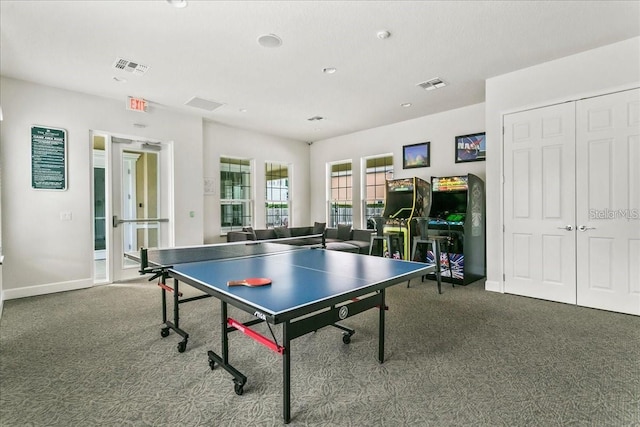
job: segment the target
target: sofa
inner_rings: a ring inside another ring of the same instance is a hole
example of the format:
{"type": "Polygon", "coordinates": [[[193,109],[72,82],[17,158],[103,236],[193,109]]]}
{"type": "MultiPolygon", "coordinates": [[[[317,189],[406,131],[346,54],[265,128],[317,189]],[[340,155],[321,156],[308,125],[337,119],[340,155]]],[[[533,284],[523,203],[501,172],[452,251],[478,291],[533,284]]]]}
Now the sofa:
{"type": "Polygon", "coordinates": [[[335,228],[325,228],[325,223],[320,223],[316,222],[313,226],[291,227],[279,227],[267,229],[254,229],[251,227],[246,227],[239,231],[231,231],[227,233],[227,242],[250,241],[270,240],[277,241],[282,238],[282,243],[299,246],[318,246],[325,242],[325,249],[364,254],[368,254],[370,245],[370,237],[374,230],[366,230],[354,229],[349,225],[340,224],[335,228]]]}
{"type": "Polygon", "coordinates": [[[375,230],[365,229],[354,229],[349,225],[338,224],[338,227],[334,228],[327,228],[325,232],[325,241],[326,249],[350,252],[364,254],[369,254],[371,235],[375,233],[375,230]]]}

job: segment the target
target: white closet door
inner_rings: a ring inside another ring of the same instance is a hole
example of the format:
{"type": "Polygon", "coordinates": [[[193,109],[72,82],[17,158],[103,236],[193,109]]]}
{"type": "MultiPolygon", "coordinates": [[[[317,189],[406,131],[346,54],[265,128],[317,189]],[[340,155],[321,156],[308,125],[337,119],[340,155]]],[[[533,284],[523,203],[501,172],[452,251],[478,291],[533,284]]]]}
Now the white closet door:
{"type": "Polygon", "coordinates": [[[504,116],[504,204],[505,292],[566,303],[576,303],[575,200],[575,103],[566,103],[504,116]]]}
{"type": "Polygon", "coordinates": [[[577,197],[577,304],[590,307],[632,314],[640,315],[640,106],[640,90],[633,90],[582,100],[577,103],[576,191],[577,197]]]}

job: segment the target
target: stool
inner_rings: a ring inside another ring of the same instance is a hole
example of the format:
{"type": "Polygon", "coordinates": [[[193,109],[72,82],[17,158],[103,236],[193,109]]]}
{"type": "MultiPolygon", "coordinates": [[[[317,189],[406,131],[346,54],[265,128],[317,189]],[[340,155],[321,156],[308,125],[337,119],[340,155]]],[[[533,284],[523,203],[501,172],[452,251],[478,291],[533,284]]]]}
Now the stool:
{"type": "Polygon", "coordinates": [[[402,237],[401,233],[384,233],[389,238],[391,244],[387,247],[389,248],[390,258],[394,258],[392,251],[393,247],[397,248],[397,252],[399,253],[399,259],[404,259],[403,246],[402,237]]]}
{"type": "Polygon", "coordinates": [[[392,251],[395,245],[399,254],[399,259],[404,259],[403,248],[402,249],[401,239],[400,235],[396,233],[386,233],[381,236],[371,234],[370,241],[369,255],[373,254],[374,243],[377,247],[377,242],[382,242],[380,243],[382,246],[380,252],[375,254],[377,256],[385,256],[384,249],[385,241],[387,249],[389,258],[394,258],[392,251]]]}
{"type": "Polygon", "coordinates": [[[391,246],[391,239],[389,235],[383,235],[381,236],[373,234],[370,237],[370,242],[369,255],[372,255],[373,250],[375,241],[377,247],[377,242],[380,242],[381,247],[380,252],[375,254],[377,256],[384,256],[384,244],[386,241],[387,248],[390,252],[391,246]]]}
{"type": "MultiPolygon", "coordinates": [[[[416,252],[419,244],[424,244],[428,245],[430,244],[434,253],[434,260],[436,264],[436,276],[438,289],[438,293],[441,294],[441,275],[440,252],[440,239],[432,237],[438,237],[436,236],[431,236],[425,239],[419,238],[414,239],[411,254],[411,260],[414,261],[415,260],[416,252]]],[[[417,261],[420,262],[425,262],[423,261],[417,261]]],[[[423,278],[424,281],[424,275],[423,278]]]]}

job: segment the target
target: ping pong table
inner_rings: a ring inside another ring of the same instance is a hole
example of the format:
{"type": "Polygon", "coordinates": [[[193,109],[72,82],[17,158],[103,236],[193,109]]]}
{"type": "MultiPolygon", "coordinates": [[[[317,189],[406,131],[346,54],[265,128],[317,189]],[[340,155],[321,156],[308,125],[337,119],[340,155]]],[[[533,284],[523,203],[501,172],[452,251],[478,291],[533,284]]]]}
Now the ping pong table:
{"type": "Polygon", "coordinates": [[[158,277],[163,297],[163,326],[161,334],[165,338],[172,329],[184,338],[177,348],[181,353],[186,347],[188,335],[179,325],[179,304],[201,298],[214,297],[221,303],[221,352],[208,351],[209,364],[212,370],[219,365],[233,377],[235,394],[241,395],[248,378],[230,363],[228,333],[238,331],[281,355],[283,362],[283,416],[285,424],[290,422],[290,345],[292,340],[327,326],[333,326],[343,331],[343,342],[348,345],[354,330],[337,323],[342,320],[373,308],[379,309],[378,361],[384,363],[385,288],[435,271],[435,265],[315,248],[301,247],[269,242],[241,242],[191,247],[152,250],[142,249],[139,254],[129,254],[128,257],[141,263],[140,274],[153,273],[151,280],[158,277]],[[227,282],[251,277],[265,277],[273,280],[270,285],[261,287],[227,286],[227,282]],[[256,317],[250,321],[242,323],[228,316],[228,304],[256,317]],[[202,291],[203,295],[182,299],[178,286],[182,282],[202,291]],[[174,321],[168,321],[166,311],[166,292],[173,292],[174,321]],[[257,332],[252,326],[267,322],[270,337],[257,332]],[[282,324],[282,336],[279,343],[270,325],[282,324]],[[173,278],[173,288],[166,284],[167,278],[173,278]]]}

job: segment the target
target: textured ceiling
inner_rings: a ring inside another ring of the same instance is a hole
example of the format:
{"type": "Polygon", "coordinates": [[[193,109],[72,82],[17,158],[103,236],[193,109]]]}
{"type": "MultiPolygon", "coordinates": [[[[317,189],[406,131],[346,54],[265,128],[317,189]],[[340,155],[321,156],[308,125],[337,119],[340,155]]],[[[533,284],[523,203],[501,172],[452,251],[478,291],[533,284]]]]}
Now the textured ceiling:
{"type": "Polygon", "coordinates": [[[176,9],[163,0],[129,1],[0,1],[0,74],[47,85],[122,100],[123,109],[127,95],[149,99],[151,107],[177,110],[230,125],[303,141],[314,141],[482,102],[484,101],[484,79],[640,35],[640,1],[279,1],[255,2],[233,1],[190,1],[185,9],[176,9]],[[124,58],[151,67],[141,77],[112,67],[116,58],[124,58]],[[194,96],[224,104],[211,112],[183,105],[194,96]],[[284,41],[280,48],[265,48],[256,43],[259,35],[274,33],[284,41]],[[450,86],[430,92],[415,85],[434,77],[441,77],[450,86]],[[388,30],[392,36],[384,40],[375,36],[379,30],[388,30]],[[336,67],[334,75],[321,72],[324,67],[336,67]],[[320,121],[307,121],[312,116],[325,117],[320,121]],[[114,77],[126,78],[126,83],[115,82],[114,77]],[[400,107],[404,102],[413,104],[408,108],[400,107]]]}

